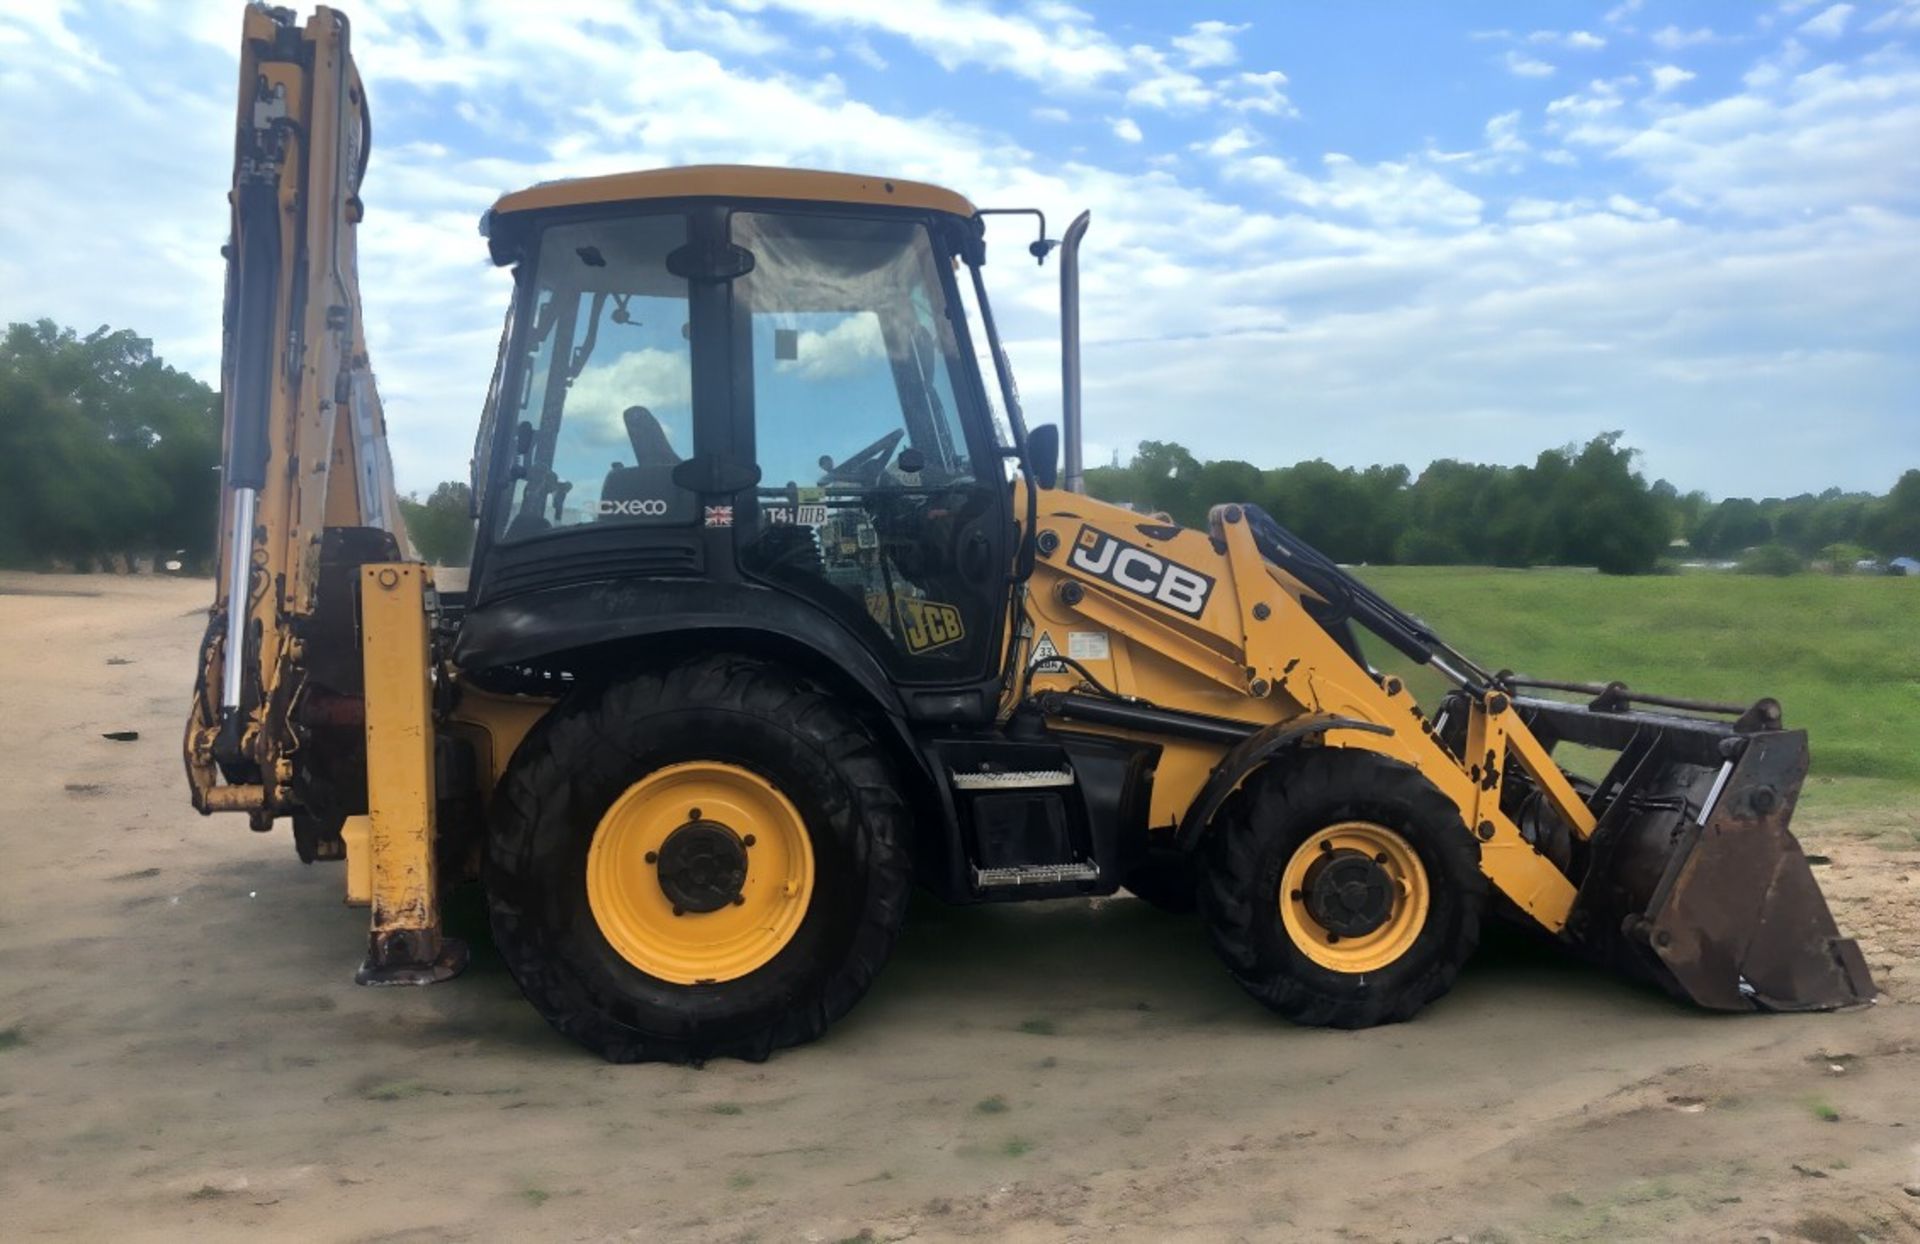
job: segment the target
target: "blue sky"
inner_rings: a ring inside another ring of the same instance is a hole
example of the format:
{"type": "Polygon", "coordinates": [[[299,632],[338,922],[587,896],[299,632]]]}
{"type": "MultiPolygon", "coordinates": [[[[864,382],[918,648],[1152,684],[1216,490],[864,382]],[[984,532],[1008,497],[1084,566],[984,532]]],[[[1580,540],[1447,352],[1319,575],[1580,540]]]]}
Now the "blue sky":
{"type": "MultiPolygon", "coordinates": [[[[1621,428],[1651,474],[1722,495],[1887,487],[1920,450],[1920,0],[1421,4],[999,4],[952,0],[699,0],[682,3],[434,1],[347,6],[375,117],[361,250],[369,332],[403,489],[463,475],[497,337],[507,279],[487,266],[476,217],[501,191],[556,176],[685,162],[750,161],[887,173],[947,183],[983,204],[1043,206],[1057,227],[1083,206],[1095,213],[1085,252],[1089,461],[1153,437],[1260,463],[1530,459],[1538,449],[1621,428]]],[[[0,316],[135,327],[177,364],[215,378],[238,4],[0,2],[0,316]]],[[[1058,397],[1052,268],[1036,272],[1007,225],[990,270],[1031,419],[1050,418],[1058,397]]]]}

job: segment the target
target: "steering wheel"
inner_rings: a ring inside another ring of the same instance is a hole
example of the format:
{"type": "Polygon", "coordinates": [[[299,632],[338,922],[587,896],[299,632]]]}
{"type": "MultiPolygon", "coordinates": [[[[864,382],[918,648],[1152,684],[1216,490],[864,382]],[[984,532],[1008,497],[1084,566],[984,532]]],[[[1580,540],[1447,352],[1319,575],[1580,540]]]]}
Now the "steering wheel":
{"type": "Polygon", "coordinates": [[[819,463],[823,473],[820,480],[821,484],[841,483],[864,487],[876,486],[886,465],[893,455],[894,450],[906,434],[905,429],[896,429],[883,436],[836,465],[830,457],[823,456],[819,463]]]}

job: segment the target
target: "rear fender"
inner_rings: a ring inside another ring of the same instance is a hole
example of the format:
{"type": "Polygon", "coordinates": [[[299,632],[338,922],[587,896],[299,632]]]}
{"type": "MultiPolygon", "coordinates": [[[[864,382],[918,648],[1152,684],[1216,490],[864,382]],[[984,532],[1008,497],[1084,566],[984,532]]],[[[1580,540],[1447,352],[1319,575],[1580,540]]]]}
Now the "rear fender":
{"type": "Polygon", "coordinates": [[[830,619],[779,594],[746,585],[645,581],[575,585],[533,592],[492,602],[466,613],[454,649],[455,665],[470,672],[525,664],[567,669],[586,674],[672,663],[700,652],[733,651],[777,662],[835,690],[864,719],[897,768],[918,825],[952,824],[952,812],[933,769],[914,737],[900,691],[870,652],[830,619]]]}

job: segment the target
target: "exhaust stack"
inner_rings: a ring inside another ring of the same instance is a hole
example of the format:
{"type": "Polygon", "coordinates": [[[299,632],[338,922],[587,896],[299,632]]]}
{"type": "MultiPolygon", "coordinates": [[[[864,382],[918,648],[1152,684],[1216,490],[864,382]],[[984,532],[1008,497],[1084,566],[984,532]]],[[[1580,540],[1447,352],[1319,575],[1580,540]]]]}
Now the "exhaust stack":
{"type": "Polygon", "coordinates": [[[1082,436],[1078,248],[1090,222],[1090,212],[1082,211],[1066,230],[1060,245],[1061,331],[1062,359],[1062,437],[1064,444],[1064,487],[1070,492],[1083,493],[1082,436]]]}

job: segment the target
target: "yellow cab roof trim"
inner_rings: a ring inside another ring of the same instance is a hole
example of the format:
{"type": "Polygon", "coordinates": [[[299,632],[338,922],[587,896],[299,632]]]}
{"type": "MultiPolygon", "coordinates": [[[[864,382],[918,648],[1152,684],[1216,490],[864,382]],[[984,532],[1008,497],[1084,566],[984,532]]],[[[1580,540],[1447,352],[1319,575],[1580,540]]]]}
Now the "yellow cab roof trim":
{"type": "Polygon", "coordinates": [[[739,165],[696,165],[551,181],[501,196],[491,211],[498,216],[560,208],[641,200],[681,198],[768,199],[888,206],[937,211],[972,218],[977,211],[962,195],[930,184],[891,178],[812,170],[739,165]]]}

